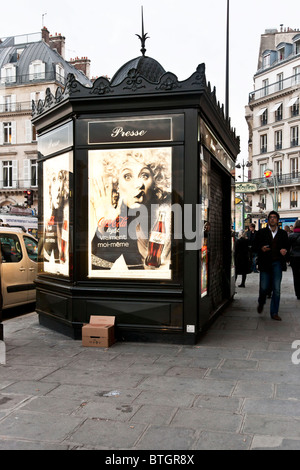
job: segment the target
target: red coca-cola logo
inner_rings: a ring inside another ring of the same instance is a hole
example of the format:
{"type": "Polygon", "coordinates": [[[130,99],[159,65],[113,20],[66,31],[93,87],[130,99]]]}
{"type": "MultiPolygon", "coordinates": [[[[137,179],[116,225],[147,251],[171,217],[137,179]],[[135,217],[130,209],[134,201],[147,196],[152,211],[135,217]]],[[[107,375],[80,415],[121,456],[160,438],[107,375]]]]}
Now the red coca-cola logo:
{"type": "Polygon", "coordinates": [[[103,217],[99,219],[98,223],[98,227],[103,228],[122,228],[127,226],[127,223],[128,217],[124,217],[120,216],[113,220],[106,219],[103,217]]]}

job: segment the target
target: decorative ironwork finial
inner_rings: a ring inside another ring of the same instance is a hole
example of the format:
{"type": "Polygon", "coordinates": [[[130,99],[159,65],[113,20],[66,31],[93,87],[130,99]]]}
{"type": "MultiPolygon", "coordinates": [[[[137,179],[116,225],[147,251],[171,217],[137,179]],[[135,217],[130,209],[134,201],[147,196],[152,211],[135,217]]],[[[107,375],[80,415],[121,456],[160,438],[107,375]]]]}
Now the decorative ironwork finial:
{"type": "Polygon", "coordinates": [[[142,55],[144,56],[146,51],[145,46],[145,42],[149,37],[146,35],[149,33],[144,33],[144,28],[143,11],[143,7],[141,7],[142,15],[142,36],[141,36],[138,34],[136,34],[139,38],[140,39],[142,48],[141,49],[142,55]]]}

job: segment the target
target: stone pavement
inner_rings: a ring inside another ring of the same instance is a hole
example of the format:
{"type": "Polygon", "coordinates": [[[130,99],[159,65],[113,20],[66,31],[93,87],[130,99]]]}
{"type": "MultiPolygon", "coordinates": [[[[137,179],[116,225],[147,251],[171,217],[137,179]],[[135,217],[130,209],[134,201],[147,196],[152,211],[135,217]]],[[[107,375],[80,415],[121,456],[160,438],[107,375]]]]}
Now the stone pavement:
{"type": "Polygon", "coordinates": [[[268,309],[269,299],[262,315],[256,313],[259,274],[248,275],[245,289],[236,287],[237,293],[233,302],[216,321],[196,346],[189,346],[146,343],[117,343],[108,349],[84,348],[81,343],[40,326],[35,312],[4,321],[4,338],[6,346],[6,365],[0,365],[0,450],[14,449],[69,450],[81,449],[128,450],[173,450],[195,451],[205,449],[245,450],[256,449],[300,449],[300,351],[300,303],[294,295],[291,268],[283,276],[280,314],[284,321],[278,322],[270,320],[268,309]]]}

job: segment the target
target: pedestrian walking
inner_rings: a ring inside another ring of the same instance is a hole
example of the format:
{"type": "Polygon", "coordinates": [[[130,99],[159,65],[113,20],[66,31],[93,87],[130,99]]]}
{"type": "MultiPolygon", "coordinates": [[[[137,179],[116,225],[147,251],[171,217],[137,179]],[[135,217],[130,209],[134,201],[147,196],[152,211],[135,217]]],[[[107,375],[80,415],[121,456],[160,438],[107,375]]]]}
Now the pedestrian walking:
{"type": "Polygon", "coordinates": [[[236,276],[236,280],[238,275],[242,275],[242,279],[241,283],[238,287],[244,288],[246,280],[247,274],[251,273],[251,265],[249,247],[249,243],[246,232],[243,230],[241,230],[236,241],[235,246],[235,260],[236,276]]]}
{"type": "Polygon", "coordinates": [[[252,265],[251,266],[251,272],[257,273],[259,272],[257,269],[257,254],[254,250],[254,243],[255,237],[257,233],[256,227],[254,223],[251,223],[249,226],[249,231],[248,229],[247,235],[249,242],[249,246],[251,261],[252,265]]]}
{"type": "Polygon", "coordinates": [[[290,265],[292,269],[293,274],[294,286],[295,294],[298,300],[300,300],[300,220],[297,220],[293,227],[293,232],[291,232],[288,238],[289,242],[289,251],[290,265]]]}
{"type": "Polygon", "coordinates": [[[262,313],[268,292],[272,289],[272,293],[270,305],[270,315],[273,320],[281,321],[281,317],[278,315],[280,300],[282,272],[286,270],[286,256],[289,244],[287,232],[278,227],[280,215],[275,211],[271,211],[268,216],[268,226],[259,230],[255,239],[255,248],[258,254],[258,267],[260,274],[259,294],[257,312],[262,313]]]}

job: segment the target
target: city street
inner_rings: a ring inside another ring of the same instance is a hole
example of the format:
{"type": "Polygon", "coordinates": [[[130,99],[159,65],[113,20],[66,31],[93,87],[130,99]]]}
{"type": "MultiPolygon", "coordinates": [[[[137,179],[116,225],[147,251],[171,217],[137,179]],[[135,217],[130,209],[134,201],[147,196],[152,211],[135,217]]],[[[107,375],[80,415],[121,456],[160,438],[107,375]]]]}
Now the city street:
{"type": "Polygon", "coordinates": [[[270,320],[268,300],[263,313],[259,316],[256,312],[259,274],[253,273],[247,276],[246,289],[236,287],[237,292],[234,300],[195,346],[145,343],[117,343],[108,349],[82,347],[81,343],[40,326],[35,312],[4,320],[4,336],[6,348],[6,365],[0,365],[0,450],[11,449],[58,450],[97,449],[121,451],[148,450],[179,450],[192,451],[207,449],[244,450],[261,449],[300,450],[300,302],[294,295],[291,267],[283,276],[280,315],[283,321],[278,322],[270,320]]]}

